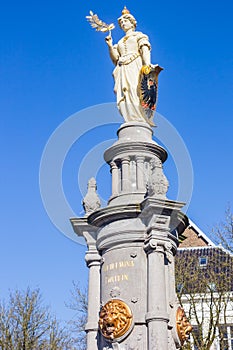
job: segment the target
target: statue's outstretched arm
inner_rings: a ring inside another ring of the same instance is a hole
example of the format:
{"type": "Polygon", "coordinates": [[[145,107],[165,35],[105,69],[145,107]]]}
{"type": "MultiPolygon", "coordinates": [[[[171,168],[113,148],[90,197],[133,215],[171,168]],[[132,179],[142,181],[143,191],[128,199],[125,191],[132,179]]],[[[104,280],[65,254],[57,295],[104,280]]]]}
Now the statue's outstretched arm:
{"type": "Polygon", "coordinates": [[[113,43],[111,35],[108,35],[105,39],[106,42],[109,48],[109,52],[110,56],[111,59],[114,64],[115,65],[116,65],[119,58],[119,54],[116,47],[112,45],[114,44],[113,43]]]}
{"type": "Polygon", "coordinates": [[[150,49],[147,45],[143,45],[141,48],[141,52],[142,62],[143,65],[150,65],[151,63],[151,56],[150,49]]]}

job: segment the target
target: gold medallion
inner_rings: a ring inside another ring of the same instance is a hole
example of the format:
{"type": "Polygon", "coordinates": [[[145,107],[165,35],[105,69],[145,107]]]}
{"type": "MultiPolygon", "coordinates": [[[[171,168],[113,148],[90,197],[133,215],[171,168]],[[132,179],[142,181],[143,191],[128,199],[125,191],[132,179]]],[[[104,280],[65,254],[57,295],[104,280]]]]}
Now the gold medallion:
{"type": "Polygon", "coordinates": [[[190,332],[191,334],[192,328],[192,327],[187,318],[185,314],[185,313],[184,309],[179,306],[177,310],[176,317],[177,333],[181,343],[182,346],[189,337],[190,332]]]}
{"type": "Polygon", "coordinates": [[[102,334],[106,339],[112,340],[120,337],[124,335],[130,328],[132,324],[132,313],[129,307],[126,303],[121,300],[116,299],[112,299],[105,304],[102,308],[100,312],[99,327],[102,334]]]}

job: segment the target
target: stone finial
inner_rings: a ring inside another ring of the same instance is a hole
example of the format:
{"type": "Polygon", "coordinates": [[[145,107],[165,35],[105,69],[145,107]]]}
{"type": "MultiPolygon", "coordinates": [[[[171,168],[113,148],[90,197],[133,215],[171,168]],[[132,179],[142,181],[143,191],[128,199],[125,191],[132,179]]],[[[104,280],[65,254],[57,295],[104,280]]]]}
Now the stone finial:
{"type": "Polygon", "coordinates": [[[82,202],[84,210],[86,214],[87,215],[91,214],[91,213],[100,208],[101,204],[100,199],[96,192],[97,187],[95,178],[91,178],[88,182],[87,191],[87,193],[82,202]]]}

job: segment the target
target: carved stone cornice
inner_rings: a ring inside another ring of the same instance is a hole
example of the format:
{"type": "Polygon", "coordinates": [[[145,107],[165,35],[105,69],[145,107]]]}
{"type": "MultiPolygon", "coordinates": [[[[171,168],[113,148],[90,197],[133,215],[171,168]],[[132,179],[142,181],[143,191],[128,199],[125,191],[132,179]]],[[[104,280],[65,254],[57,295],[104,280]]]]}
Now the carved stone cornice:
{"type": "Polygon", "coordinates": [[[92,237],[93,240],[94,238],[95,240],[98,228],[88,222],[88,217],[84,216],[86,217],[78,218],[70,218],[70,221],[72,225],[74,232],[79,236],[83,236],[85,239],[85,233],[88,232],[92,237]]]}
{"type": "Polygon", "coordinates": [[[160,222],[161,220],[161,226],[166,224],[162,222],[168,219],[165,217],[169,218],[169,229],[170,232],[177,231],[178,235],[182,233],[188,225],[189,223],[187,216],[180,211],[182,207],[183,207],[185,203],[170,200],[151,197],[147,197],[141,204],[141,208],[142,212],[140,216],[147,226],[152,228],[155,224],[157,229],[159,229],[160,222]]]}
{"type": "Polygon", "coordinates": [[[97,231],[98,228],[87,223],[87,217],[83,217],[85,218],[71,218],[70,220],[75,233],[79,236],[83,236],[85,238],[88,249],[85,256],[85,260],[86,262],[88,267],[99,265],[101,261],[101,257],[98,252],[96,247],[97,231]]]}
{"type": "Polygon", "coordinates": [[[97,227],[101,227],[106,225],[117,220],[132,218],[138,217],[138,216],[141,212],[140,205],[138,204],[127,204],[123,205],[109,206],[98,210],[93,213],[88,217],[88,221],[90,225],[97,227]]]}
{"type": "Polygon", "coordinates": [[[104,156],[105,162],[109,163],[116,157],[120,157],[125,155],[126,154],[130,155],[131,154],[135,154],[139,153],[142,155],[148,156],[150,155],[152,157],[156,156],[163,162],[165,162],[167,158],[167,152],[163,148],[158,145],[151,142],[147,142],[143,141],[144,142],[136,141],[137,142],[132,141],[128,142],[126,140],[123,144],[123,142],[119,143],[115,143],[115,144],[105,151],[104,156]]]}

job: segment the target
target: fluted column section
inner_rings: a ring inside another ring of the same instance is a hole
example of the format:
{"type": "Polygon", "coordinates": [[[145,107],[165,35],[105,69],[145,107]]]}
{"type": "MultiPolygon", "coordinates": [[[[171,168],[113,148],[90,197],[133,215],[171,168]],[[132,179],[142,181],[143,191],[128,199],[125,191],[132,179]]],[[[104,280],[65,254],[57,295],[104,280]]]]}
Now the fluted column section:
{"type": "Polygon", "coordinates": [[[137,156],[136,159],[136,165],[137,183],[137,188],[140,192],[141,191],[145,190],[144,185],[144,160],[145,158],[141,156],[137,156]]]}
{"type": "Polygon", "coordinates": [[[85,235],[90,237],[85,237],[87,241],[88,245],[88,250],[85,257],[86,262],[89,269],[88,297],[88,304],[87,323],[85,327],[85,330],[87,334],[87,350],[98,350],[97,340],[98,326],[100,306],[100,271],[101,257],[96,249],[95,241],[89,238],[92,236],[88,233],[85,235]]]}
{"type": "Polygon", "coordinates": [[[171,306],[173,309],[177,301],[175,285],[175,266],[174,259],[175,249],[173,252],[174,246],[169,242],[165,244],[167,263],[165,269],[166,278],[167,290],[167,299],[168,313],[170,309],[171,306]]]}
{"type": "Polygon", "coordinates": [[[122,159],[122,191],[125,192],[129,191],[129,164],[130,160],[129,157],[126,157],[122,159]]]}
{"type": "Polygon", "coordinates": [[[111,165],[112,181],[112,196],[117,196],[118,194],[119,183],[118,168],[115,162],[111,162],[110,165],[111,165]]]}
{"type": "Polygon", "coordinates": [[[147,242],[145,246],[145,250],[147,254],[148,278],[148,307],[146,316],[146,320],[148,327],[148,350],[155,350],[159,349],[168,350],[168,325],[169,317],[167,311],[166,289],[165,266],[165,253],[163,244],[158,243],[158,241],[154,238],[150,238],[147,242]]]}

